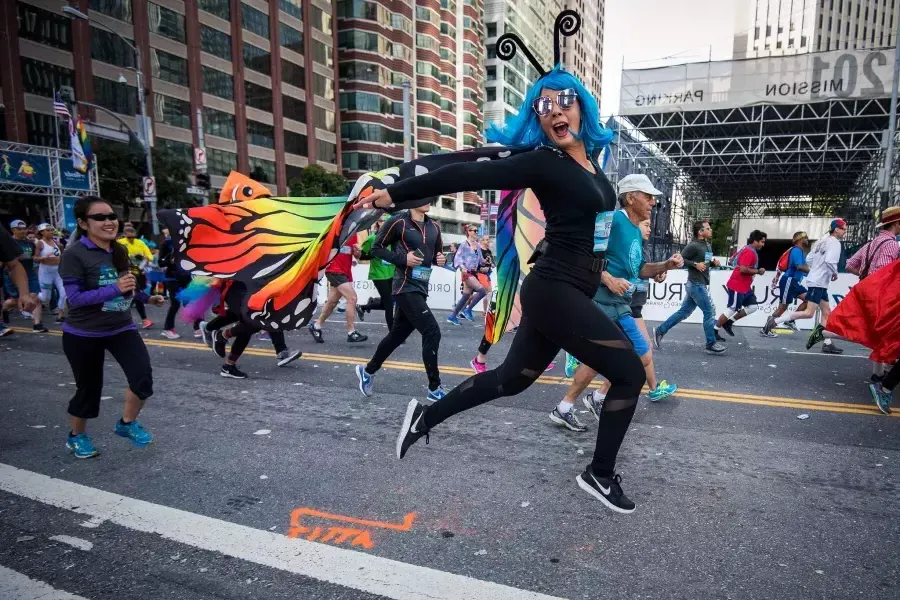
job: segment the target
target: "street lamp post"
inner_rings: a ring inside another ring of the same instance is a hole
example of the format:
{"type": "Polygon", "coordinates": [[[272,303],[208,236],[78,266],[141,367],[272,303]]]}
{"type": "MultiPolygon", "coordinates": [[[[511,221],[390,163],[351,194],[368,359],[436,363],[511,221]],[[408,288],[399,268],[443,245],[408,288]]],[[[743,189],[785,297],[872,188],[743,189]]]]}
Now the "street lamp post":
{"type": "MultiPolygon", "coordinates": [[[[78,19],[90,22],[116,35],[132,50],[135,64],[134,68],[136,76],[141,124],[139,128],[140,133],[139,140],[145,153],[147,175],[152,178],[153,174],[151,152],[146,111],[145,92],[143,82],[143,75],[141,67],[141,58],[139,49],[121,34],[103,23],[92,19],[88,15],[69,5],[62,7],[62,13],[73,19],[78,19]]],[[[149,198],[153,236],[158,236],[160,232],[157,216],[157,200],[155,194],[149,198]]]]}

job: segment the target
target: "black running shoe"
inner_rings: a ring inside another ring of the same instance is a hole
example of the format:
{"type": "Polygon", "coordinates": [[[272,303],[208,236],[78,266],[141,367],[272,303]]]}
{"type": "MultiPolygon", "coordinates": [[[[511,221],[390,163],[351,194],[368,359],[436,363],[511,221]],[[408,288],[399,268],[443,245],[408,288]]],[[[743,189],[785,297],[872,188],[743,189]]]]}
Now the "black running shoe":
{"type": "Polygon", "coordinates": [[[722,337],[717,330],[714,332],[715,336],[715,341],[718,342],[727,342],[726,338],[722,337]]]}
{"type": "Polygon", "coordinates": [[[660,331],[658,327],[653,329],[653,337],[654,345],[657,350],[661,348],[662,341],[665,334],[660,331]]]}
{"type": "Polygon", "coordinates": [[[761,330],[759,334],[765,337],[770,337],[769,335],[772,331],[776,324],[775,318],[771,314],[767,319],[765,325],[761,330]]]}
{"type": "Polygon", "coordinates": [[[348,334],[347,339],[348,343],[357,343],[366,341],[368,338],[368,336],[361,334],[357,331],[352,332],[354,333],[348,334]]]}
{"type": "Polygon", "coordinates": [[[402,459],[412,445],[422,437],[426,437],[426,444],[429,444],[429,431],[425,429],[422,421],[422,417],[426,407],[413,398],[408,404],[401,430],[396,441],[396,454],[398,459],[402,459]]]}
{"type": "Polygon", "coordinates": [[[278,367],[282,367],[296,360],[301,357],[302,353],[300,350],[296,350],[292,351],[287,349],[276,355],[278,360],[277,365],[278,367]]]}
{"type": "Polygon", "coordinates": [[[583,473],[576,477],[579,487],[590,494],[612,510],[619,513],[628,514],[634,511],[635,505],[624,493],[621,487],[621,476],[617,474],[610,478],[595,476],[589,465],[583,473]]]}
{"type": "Polygon", "coordinates": [[[551,421],[572,431],[579,432],[583,432],[587,431],[587,427],[578,420],[573,406],[573,408],[564,413],[561,413],[558,408],[554,408],[549,417],[551,421]]]}
{"type": "Polygon", "coordinates": [[[831,343],[829,344],[824,344],[822,348],[822,352],[827,354],[831,354],[838,355],[843,354],[844,350],[838,347],[835,344],[831,343]]]}
{"type": "Polygon", "coordinates": [[[227,341],[222,330],[215,330],[211,332],[211,347],[213,351],[218,357],[223,359],[226,357],[227,345],[227,341]]]}
{"type": "Polygon", "coordinates": [[[365,320],[365,309],[363,306],[357,305],[356,308],[356,313],[360,321],[364,322],[365,320]]]}
{"type": "Polygon", "coordinates": [[[716,342],[717,343],[710,344],[706,346],[706,352],[710,354],[721,354],[726,351],[726,347],[716,342]]]}
{"type": "Polygon", "coordinates": [[[33,325],[33,332],[38,333],[46,333],[50,331],[50,330],[40,323],[33,325]]]}
{"type": "Polygon", "coordinates": [[[729,319],[722,325],[721,329],[725,330],[728,335],[734,337],[735,335],[732,328],[734,321],[733,321],[729,319]]]}
{"type": "Polygon", "coordinates": [[[310,333],[314,340],[318,343],[324,343],[324,338],[322,330],[315,327],[313,322],[311,322],[308,327],[310,333]]]}
{"type": "Polygon", "coordinates": [[[822,325],[816,325],[814,329],[811,332],[806,342],[806,349],[809,350],[815,345],[825,340],[824,333],[824,329],[822,325]]]}
{"type": "Polygon", "coordinates": [[[247,374],[238,369],[236,365],[224,364],[221,369],[220,374],[223,377],[239,379],[244,379],[249,378],[247,374]]]}

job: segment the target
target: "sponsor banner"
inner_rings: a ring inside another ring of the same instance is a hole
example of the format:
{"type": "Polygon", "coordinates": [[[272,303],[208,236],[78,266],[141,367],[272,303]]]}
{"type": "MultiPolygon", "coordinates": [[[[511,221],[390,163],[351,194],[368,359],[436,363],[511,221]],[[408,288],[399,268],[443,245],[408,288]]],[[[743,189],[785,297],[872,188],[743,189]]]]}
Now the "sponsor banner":
{"type": "Polygon", "coordinates": [[[50,162],[47,156],[27,154],[14,152],[0,151],[0,182],[47,187],[51,186],[50,162]]]}
{"type": "Polygon", "coordinates": [[[893,49],[881,50],[848,50],[742,60],[694,63],[649,69],[625,69],[622,74],[620,114],[626,115],[732,108],[762,104],[797,104],[844,98],[860,99],[889,97],[893,79],[893,49]]]}
{"type": "MultiPolygon", "coordinates": [[[[647,303],[643,310],[644,319],[661,323],[679,309],[686,295],[687,270],[670,271],[664,283],[650,283],[647,303]]],[[[459,273],[435,266],[430,277],[428,306],[437,310],[451,310],[459,299],[461,279],[459,273]]],[[[753,288],[760,305],[756,312],[736,322],[736,326],[761,328],[770,314],[774,313],[778,304],[777,292],[773,293],[771,286],[774,273],[756,277],[753,288]]],[[[731,274],[731,270],[713,270],[711,274],[710,289],[717,316],[723,312],[727,304],[727,293],[725,285],[731,274]]],[[[369,266],[367,262],[353,266],[354,287],[360,303],[365,304],[370,298],[379,295],[373,283],[367,279],[369,266]]],[[[832,308],[840,302],[858,280],[855,275],[844,273],[829,285],[829,297],[832,308]]],[[[319,283],[319,305],[324,304],[327,294],[327,286],[324,277],[319,283]]],[[[702,312],[698,308],[684,322],[702,323],[702,312]]],[[[808,330],[814,326],[813,318],[797,321],[798,328],[808,330]]],[[[795,302],[788,310],[796,310],[800,302],[795,302]]],[[[475,312],[482,312],[482,302],[478,303],[475,312]]]]}
{"type": "Polygon", "coordinates": [[[89,170],[83,173],[75,169],[72,159],[61,158],[59,161],[61,184],[62,189],[90,191],[90,183],[89,170]]]}
{"type": "Polygon", "coordinates": [[[74,214],[74,205],[78,198],[79,197],[65,196],[63,199],[63,216],[64,226],[68,231],[73,232],[77,229],[77,223],[74,214]]]}

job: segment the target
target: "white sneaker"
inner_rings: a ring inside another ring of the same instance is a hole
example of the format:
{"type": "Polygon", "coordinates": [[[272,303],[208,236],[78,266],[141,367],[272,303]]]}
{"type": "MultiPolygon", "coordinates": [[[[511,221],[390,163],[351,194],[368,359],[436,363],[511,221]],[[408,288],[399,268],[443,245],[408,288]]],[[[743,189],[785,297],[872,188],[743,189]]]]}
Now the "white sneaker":
{"type": "Polygon", "coordinates": [[[176,332],[174,330],[165,330],[161,331],[161,335],[166,338],[172,340],[180,339],[181,336],[176,332]]]}

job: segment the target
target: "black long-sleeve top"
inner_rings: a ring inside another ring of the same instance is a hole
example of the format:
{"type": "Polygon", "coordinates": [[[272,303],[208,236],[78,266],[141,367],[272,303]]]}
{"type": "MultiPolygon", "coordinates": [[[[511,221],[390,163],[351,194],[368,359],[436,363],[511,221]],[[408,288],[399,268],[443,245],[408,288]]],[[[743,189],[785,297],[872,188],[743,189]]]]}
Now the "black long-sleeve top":
{"type": "MultiPolygon", "coordinates": [[[[601,257],[605,254],[612,214],[616,209],[616,192],[595,163],[596,174],[590,173],[567,154],[555,148],[541,147],[534,150],[517,154],[507,158],[450,164],[425,174],[407,179],[387,187],[395,206],[395,210],[421,204],[421,198],[470,190],[495,189],[505,190],[532,189],[539,201],[546,220],[545,238],[550,246],[586,257],[601,257]]],[[[573,285],[592,296],[600,284],[600,275],[542,255],[533,268],[532,273],[573,285]]]]}
{"type": "Polygon", "coordinates": [[[436,255],[442,251],[443,246],[441,232],[436,222],[426,215],[424,221],[420,223],[413,220],[408,212],[391,218],[381,229],[371,248],[371,255],[388,261],[398,267],[395,271],[392,283],[392,293],[395,295],[407,293],[419,293],[427,296],[430,276],[436,255]],[[407,266],[407,254],[418,249],[424,254],[423,263],[418,267],[407,266]]]}

